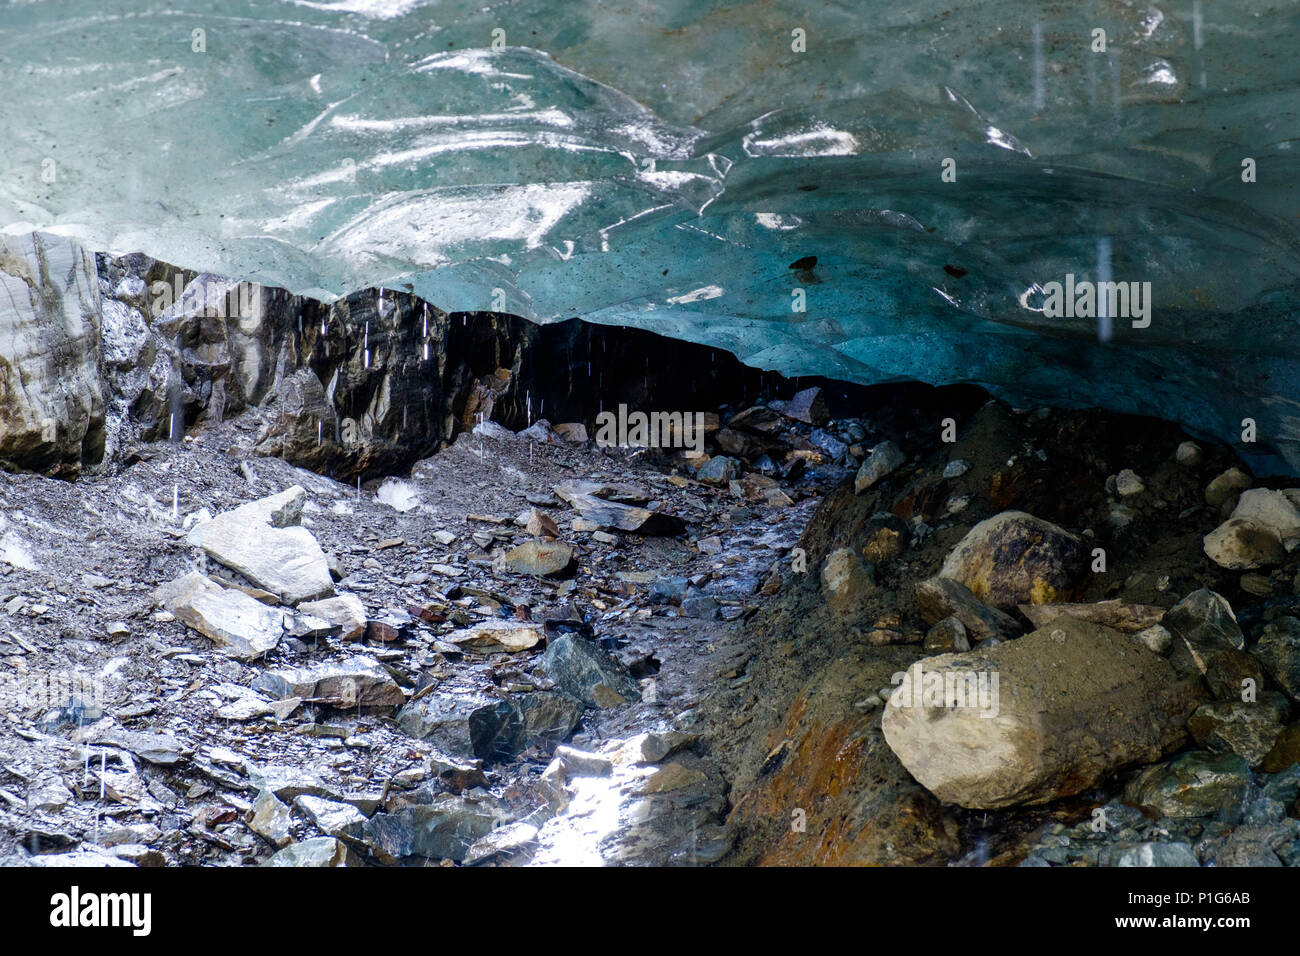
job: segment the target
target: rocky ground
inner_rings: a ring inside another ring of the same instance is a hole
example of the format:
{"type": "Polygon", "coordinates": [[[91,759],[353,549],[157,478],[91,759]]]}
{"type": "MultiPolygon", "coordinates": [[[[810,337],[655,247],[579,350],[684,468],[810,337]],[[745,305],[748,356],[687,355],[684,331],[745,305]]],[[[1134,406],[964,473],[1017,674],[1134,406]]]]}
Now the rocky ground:
{"type": "Polygon", "coordinates": [[[1197,446],[1171,426],[1091,413],[1015,412],[993,402],[960,417],[946,443],[923,406],[878,406],[864,419],[830,421],[816,389],[710,418],[707,455],[597,446],[579,426],[536,425],[518,435],[489,421],[401,477],[349,486],[250,451],[259,429],[251,415],[131,451],[121,472],[67,482],[20,473],[4,476],[2,553],[6,727],[0,746],[6,863],[291,865],[840,863],[1278,865],[1299,861],[1297,727],[1287,725],[1300,683],[1296,491],[1255,488],[1226,449],[1197,446]],[[900,674],[918,661],[935,670],[974,664],[999,671],[1001,700],[993,720],[941,701],[910,709],[890,703],[900,674]]]}
{"type": "Polygon", "coordinates": [[[1294,551],[1300,493],[1282,481],[1259,483],[1240,470],[1229,448],[1198,445],[1167,424],[1090,412],[1013,410],[991,402],[959,425],[948,443],[935,427],[898,435],[900,451],[878,444],[853,483],[830,492],[798,544],[808,554],[807,573],[786,573],[782,589],[745,626],[745,687],[713,694],[702,708],[733,796],[728,821],[732,863],[845,863],[999,865],[1295,865],[1299,860],[1300,727],[1290,721],[1300,678],[1299,562],[1294,551]],[[900,703],[898,675],[918,664],[932,673],[998,673],[1000,707],[973,707],[956,696],[900,703]]]}
{"type": "Polygon", "coordinates": [[[398,479],[350,487],[247,451],[257,429],[237,418],[178,442],[142,445],[122,473],[68,482],[21,474],[4,476],[3,654],[10,685],[0,755],[1,828],[8,863],[278,863],[570,862],[704,863],[724,854],[725,781],[698,753],[692,715],[723,661],[715,641],[757,607],[763,583],[800,534],[823,483],[846,473],[829,462],[794,481],[751,474],[733,487],[655,451],[609,448],[538,425],[520,437],[490,422],[398,479]]]}

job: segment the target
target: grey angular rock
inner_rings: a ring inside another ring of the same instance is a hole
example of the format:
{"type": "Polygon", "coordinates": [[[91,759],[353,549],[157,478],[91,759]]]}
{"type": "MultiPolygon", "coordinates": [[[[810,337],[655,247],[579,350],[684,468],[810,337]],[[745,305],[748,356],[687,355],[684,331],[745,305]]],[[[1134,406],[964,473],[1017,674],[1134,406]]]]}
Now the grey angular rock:
{"type": "Polygon", "coordinates": [[[532,649],[543,641],[542,629],[527,622],[501,619],[489,619],[451,632],[442,638],[443,642],[480,653],[509,653],[532,649]]]}
{"type": "Polygon", "coordinates": [[[466,851],[463,861],[465,865],[488,865],[523,864],[537,846],[538,826],[523,820],[501,827],[479,838],[466,851]]]}
{"type": "Polygon", "coordinates": [[[330,625],[339,628],[339,635],[344,641],[359,639],[365,631],[367,620],[365,608],[359,598],[350,594],[342,594],[322,600],[307,602],[298,605],[298,611],[327,622],[330,625]]]}
{"type": "Polygon", "coordinates": [[[1212,754],[1195,751],[1181,755],[1172,761],[1147,768],[1128,785],[1124,794],[1129,801],[1155,810],[1165,817],[1180,818],[1210,816],[1221,810],[1240,806],[1250,783],[1249,765],[1243,757],[1235,754],[1212,754]]]}
{"type": "Polygon", "coordinates": [[[256,660],[275,648],[285,633],[285,611],[270,607],[237,590],[224,588],[196,570],[153,591],[154,601],[186,624],[210,639],[227,654],[242,660],[256,660]]]}
{"type": "Polygon", "coordinates": [[[884,441],[877,445],[859,469],[855,477],[854,487],[855,493],[861,493],[895,470],[906,461],[906,456],[893,441],[884,441]]]}
{"type": "Polygon", "coordinates": [[[302,368],[281,377],[277,383],[270,414],[256,440],[255,451],[261,455],[279,457],[305,468],[326,472],[336,463],[340,450],[333,437],[340,432],[339,416],[324,386],[313,368],[302,368]]]}
{"type": "Polygon", "coordinates": [[[652,583],[648,593],[648,600],[654,604],[680,604],[685,596],[689,587],[689,580],[684,576],[667,575],[656,578],[652,583]]]}
{"type": "Polygon", "coordinates": [[[696,471],[695,477],[701,482],[717,487],[724,487],[731,481],[740,477],[741,467],[739,460],[723,455],[719,455],[711,458],[696,471]]]}
{"type": "Polygon", "coordinates": [[[639,688],[635,680],[623,666],[594,644],[570,634],[563,634],[549,645],[541,660],[542,667],[559,688],[590,706],[602,708],[612,707],[640,698],[639,688]]]}
{"type": "Polygon", "coordinates": [[[344,709],[353,708],[380,709],[395,707],[405,704],[405,696],[401,688],[387,671],[375,659],[359,656],[352,656],[339,661],[325,661],[308,667],[267,671],[254,680],[252,687],[280,699],[295,697],[344,709]]]}
{"type": "Polygon", "coordinates": [[[692,590],[682,599],[681,606],[682,613],[686,616],[704,620],[717,620],[720,616],[720,607],[717,601],[707,594],[692,590]]]}
{"type": "Polygon", "coordinates": [[[347,867],[349,856],[346,846],[340,841],[331,837],[318,837],[292,844],[280,850],[261,865],[267,867],[347,867]]]}
{"type": "Polygon", "coordinates": [[[341,839],[359,840],[367,817],[356,807],[350,804],[304,794],[294,798],[293,806],[309,819],[324,835],[341,839]]]}
{"type": "Polygon", "coordinates": [[[309,795],[332,799],[338,799],[340,795],[336,789],[323,781],[319,774],[301,767],[291,765],[269,764],[264,766],[250,769],[248,775],[249,782],[256,790],[270,792],[280,799],[291,801],[302,795],[309,795]]]}
{"type": "Polygon", "coordinates": [[[569,736],[580,722],[583,710],[582,702],[566,693],[550,691],[537,691],[512,696],[474,710],[467,720],[472,755],[487,762],[511,760],[528,747],[539,746],[548,750],[569,736]]]}
{"type": "Polygon", "coordinates": [[[965,585],[951,578],[933,577],[920,582],[915,586],[918,607],[925,622],[933,625],[951,616],[959,620],[967,634],[977,642],[994,638],[1005,640],[1016,636],[1024,630],[1010,615],[991,607],[975,597],[965,585]]]}
{"type": "Polygon", "coordinates": [[[1133,847],[1126,848],[1115,861],[1115,867],[1199,867],[1199,861],[1188,844],[1179,842],[1164,843],[1146,842],[1133,847]]]}
{"type": "Polygon", "coordinates": [[[573,549],[563,543],[532,540],[524,543],[506,552],[502,558],[503,564],[512,571],[539,577],[559,577],[571,570],[574,562],[573,549]]]}
{"type": "Polygon", "coordinates": [[[414,737],[428,740],[447,753],[461,757],[475,757],[473,738],[470,729],[470,716],[481,708],[493,706],[499,702],[494,698],[470,691],[445,691],[439,690],[410,701],[398,712],[396,720],[403,731],[414,737]]]}
{"type": "Polygon", "coordinates": [[[554,491],[577,511],[585,519],[600,528],[616,530],[650,536],[675,536],[685,532],[685,523],[680,517],[623,502],[608,500],[599,493],[606,491],[606,486],[596,482],[572,481],[554,486],[554,491]]]}
{"type": "Polygon", "coordinates": [[[1294,700],[1300,700],[1300,619],[1284,615],[1266,625],[1252,651],[1272,679],[1294,700]]]}
{"type": "Polygon", "coordinates": [[[4,865],[22,865],[34,867],[49,868],[73,867],[78,868],[101,868],[134,867],[134,863],[93,847],[88,847],[66,853],[40,854],[27,857],[20,864],[17,859],[12,857],[4,859],[4,865]]]}
{"type": "Polygon", "coordinates": [[[1188,723],[1189,729],[1197,745],[1216,753],[1234,753],[1243,757],[1252,768],[1259,767],[1270,753],[1290,714],[1290,707],[1284,695],[1274,692],[1262,692],[1256,700],[1248,701],[1236,700],[1220,701],[1204,704],[1195,710],[1188,723]]]}
{"type": "Polygon", "coordinates": [[[258,794],[248,815],[247,820],[249,828],[281,849],[292,841],[291,828],[291,813],[288,807],[271,792],[263,790],[258,794]]]}
{"type": "Polygon", "coordinates": [[[128,751],[147,763],[165,766],[173,765],[181,761],[187,748],[181,741],[171,734],[129,730],[119,727],[112,727],[101,732],[92,733],[86,737],[88,742],[114,746],[128,751]]]}
{"type": "Polygon", "coordinates": [[[786,417],[819,427],[825,425],[830,417],[823,391],[820,387],[813,386],[798,392],[788,400],[781,402],[772,402],[770,406],[786,417]]]}
{"type": "Polygon", "coordinates": [[[1244,680],[1252,680],[1256,688],[1263,684],[1263,671],[1258,661],[1244,651],[1245,639],[1229,603],[1221,595],[1207,589],[1198,589],[1171,608],[1160,623],[1173,637],[1170,661],[1181,673],[1202,675],[1216,698],[1224,700],[1240,699],[1244,680]]]}
{"type": "Polygon", "coordinates": [[[284,492],[223,513],[191,530],[186,539],[192,545],[202,548],[210,557],[241,575],[253,584],[276,595],[282,603],[291,605],[332,596],[334,590],[327,559],[309,530],[294,524],[302,508],[306,492],[298,485],[284,492]]]}
{"type": "Polygon", "coordinates": [[[368,819],[363,829],[363,839],[374,849],[381,860],[399,860],[411,857],[441,860],[463,861],[474,843],[508,821],[499,807],[492,800],[449,794],[438,794],[429,805],[406,805],[393,812],[378,814],[368,819]]]}

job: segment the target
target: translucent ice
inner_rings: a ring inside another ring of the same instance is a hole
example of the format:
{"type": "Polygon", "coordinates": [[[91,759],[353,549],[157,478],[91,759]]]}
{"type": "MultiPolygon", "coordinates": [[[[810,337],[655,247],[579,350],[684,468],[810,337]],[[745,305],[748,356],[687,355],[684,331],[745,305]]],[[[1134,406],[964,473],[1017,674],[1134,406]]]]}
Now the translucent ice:
{"type": "Polygon", "coordinates": [[[725,348],[761,367],[870,382],[899,378],[978,382],[1019,403],[1096,404],[1179,419],[1196,430],[1238,440],[1244,417],[1257,420],[1259,444],[1242,447],[1262,467],[1300,468],[1300,371],[1296,337],[1300,152],[1297,5],[1259,0],[1042,4],[1003,0],[975,4],[684,0],[650,2],[430,0],[39,0],[0,5],[0,228],[71,234],[95,249],[144,252],[181,265],[330,298],[369,285],[409,288],[445,309],[509,311],[541,321],[571,317],[638,326],[725,348]],[[1046,285],[1076,281],[1150,282],[1150,325],[1106,300],[1056,319],[1043,312],[1046,285]]]}

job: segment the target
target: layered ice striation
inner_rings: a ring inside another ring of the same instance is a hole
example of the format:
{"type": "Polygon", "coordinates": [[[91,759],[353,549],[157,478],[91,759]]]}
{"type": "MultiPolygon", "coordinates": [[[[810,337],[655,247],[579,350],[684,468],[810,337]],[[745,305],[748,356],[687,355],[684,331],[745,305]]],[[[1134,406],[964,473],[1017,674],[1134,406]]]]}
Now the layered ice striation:
{"type": "Polygon", "coordinates": [[[639,327],[728,349],[753,366],[868,383],[897,379],[979,383],[1015,402],[1096,405],[1178,419],[1195,431],[1239,441],[1244,417],[1256,420],[1258,441],[1240,448],[1262,470],[1300,470],[1300,340],[1297,336],[1300,191],[1300,10],[1290,2],[888,2],[484,0],[38,0],[0,5],[0,225],[10,234],[38,230],[72,236],[95,250],[144,252],[168,262],[329,298],[372,285],[409,290],[450,311],[507,311],[542,322],[572,317],[639,327]],[[1050,283],[1123,282],[1149,309],[1117,299],[1053,314],[1050,283]]]}

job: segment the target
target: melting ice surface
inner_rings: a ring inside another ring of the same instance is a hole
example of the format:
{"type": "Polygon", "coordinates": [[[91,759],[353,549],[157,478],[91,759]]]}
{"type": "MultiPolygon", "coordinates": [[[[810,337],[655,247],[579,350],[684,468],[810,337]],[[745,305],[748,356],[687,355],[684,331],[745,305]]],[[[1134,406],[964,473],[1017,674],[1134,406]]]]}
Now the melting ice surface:
{"type": "Polygon", "coordinates": [[[754,366],[868,382],[905,378],[982,384],[1014,402],[1096,405],[1175,418],[1197,431],[1236,441],[1246,416],[1258,422],[1259,444],[1240,447],[1261,468],[1300,471],[1300,373],[1296,329],[1300,160],[1300,11],[1288,2],[912,2],[753,0],[514,0],[21,0],[0,5],[0,228],[66,233],[99,250],[142,251],[177,264],[329,298],[371,285],[410,289],[446,310],[497,309],[544,321],[572,317],[632,325],[729,349],[754,366]],[[1080,281],[1151,282],[1152,323],[1139,329],[1123,313],[1047,318],[1043,287],[1070,274],[1080,281]]]}

